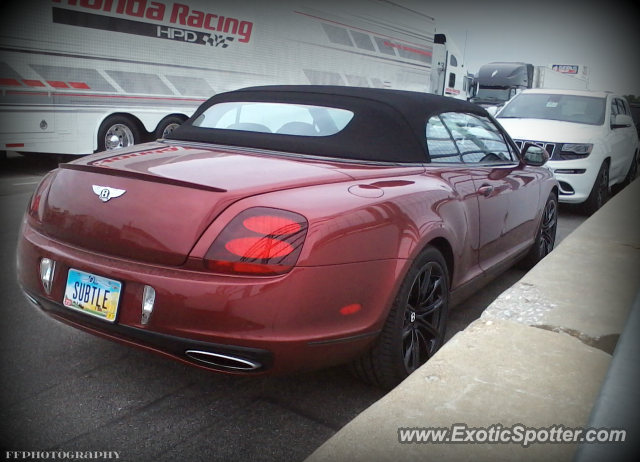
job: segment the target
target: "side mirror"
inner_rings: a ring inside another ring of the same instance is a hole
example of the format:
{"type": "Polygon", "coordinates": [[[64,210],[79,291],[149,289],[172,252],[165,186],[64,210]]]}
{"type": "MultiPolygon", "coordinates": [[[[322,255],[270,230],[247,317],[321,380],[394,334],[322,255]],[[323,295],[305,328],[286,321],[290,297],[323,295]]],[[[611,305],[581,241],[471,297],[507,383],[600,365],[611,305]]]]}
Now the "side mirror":
{"type": "Polygon", "coordinates": [[[471,83],[469,87],[470,91],[470,97],[472,98],[476,96],[477,94],[478,88],[477,83],[471,83]]]}
{"type": "Polygon", "coordinates": [[[526,143],[521,152],[523,163],[526,165],[538,167],[543,166],[549,159],[549,155],[546,150],[539,146],[530,143],[526,143]]]}
{"type": "Polygon", "coordinates": [[[616,115],[615,119],[611,125],[612,130],[613,129],[620,128],[629,127],[633,125],[633,121],[631,117],[631,116],[623,114],[619,114],[617,115],[616,115]]]}

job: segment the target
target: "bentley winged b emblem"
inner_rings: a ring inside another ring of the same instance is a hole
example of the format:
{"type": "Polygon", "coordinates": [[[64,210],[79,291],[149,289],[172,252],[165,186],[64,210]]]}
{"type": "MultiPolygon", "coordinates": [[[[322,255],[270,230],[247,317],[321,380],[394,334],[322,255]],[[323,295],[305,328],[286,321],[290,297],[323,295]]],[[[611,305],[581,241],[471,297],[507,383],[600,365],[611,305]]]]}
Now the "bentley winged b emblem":
{"type": "Polygon", "coordinates": [[[101,201],[106,202],[113,198],[116,198],[121,196],[127,191],[125,190],[95,185],[91,185],[95,194],[97,194],[101,201]]]}

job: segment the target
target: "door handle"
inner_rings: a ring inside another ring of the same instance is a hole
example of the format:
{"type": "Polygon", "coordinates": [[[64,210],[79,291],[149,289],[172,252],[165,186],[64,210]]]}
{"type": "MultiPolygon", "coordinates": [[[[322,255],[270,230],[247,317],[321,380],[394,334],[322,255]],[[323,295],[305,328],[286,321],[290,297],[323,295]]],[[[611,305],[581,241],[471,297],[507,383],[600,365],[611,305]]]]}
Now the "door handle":
{"type": "Polygon", "coordinates": [[[479,188],[478,189],[478,193],[479,193],[486,197],[489,197],[494,190],[494,187],[490,185],[483,185],[479,188]]]}

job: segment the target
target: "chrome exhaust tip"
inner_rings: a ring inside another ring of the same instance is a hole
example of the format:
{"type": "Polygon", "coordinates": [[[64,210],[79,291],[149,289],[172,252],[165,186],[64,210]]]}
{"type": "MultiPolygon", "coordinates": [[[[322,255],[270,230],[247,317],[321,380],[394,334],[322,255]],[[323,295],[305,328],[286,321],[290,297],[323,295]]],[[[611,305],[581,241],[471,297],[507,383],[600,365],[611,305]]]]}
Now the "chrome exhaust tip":
{"type": "Polygon", "coordinates": [[[210,366],[213,366],[228,370],[241,371],[253,371],[261,368],[262,364],[258,362],[243,358],[236,357],[228,355],[203,351],[193,350],[185,350],[185,355],[192,359],[210,366]]]}

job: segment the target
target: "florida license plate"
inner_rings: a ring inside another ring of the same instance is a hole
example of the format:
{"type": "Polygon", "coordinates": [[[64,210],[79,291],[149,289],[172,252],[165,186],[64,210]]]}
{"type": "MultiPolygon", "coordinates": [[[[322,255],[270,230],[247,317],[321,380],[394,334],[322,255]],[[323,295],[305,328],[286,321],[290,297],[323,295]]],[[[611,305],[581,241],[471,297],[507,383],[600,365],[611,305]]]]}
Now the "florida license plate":
{"type": "Polygon", "coordinates": [[[110,322],[114,322],[116,317],[121,289],[121,284],[120,282],[74,269],[69,269],[68,277],[63,302],[64,306],[99,318],[110,322]]]}

